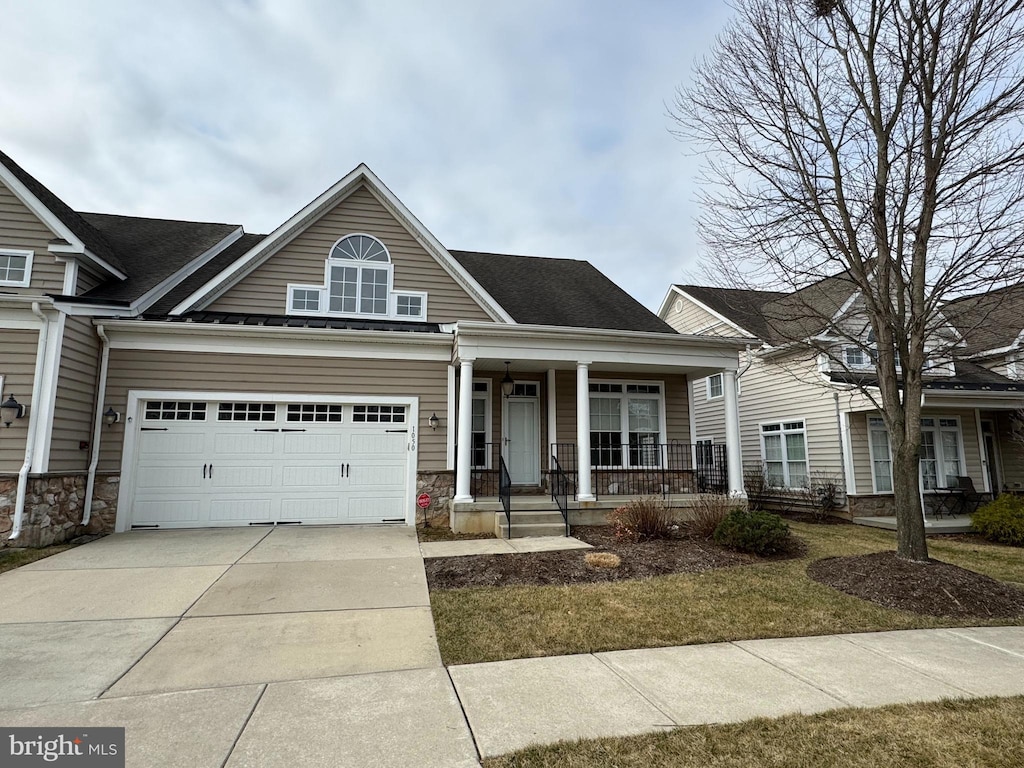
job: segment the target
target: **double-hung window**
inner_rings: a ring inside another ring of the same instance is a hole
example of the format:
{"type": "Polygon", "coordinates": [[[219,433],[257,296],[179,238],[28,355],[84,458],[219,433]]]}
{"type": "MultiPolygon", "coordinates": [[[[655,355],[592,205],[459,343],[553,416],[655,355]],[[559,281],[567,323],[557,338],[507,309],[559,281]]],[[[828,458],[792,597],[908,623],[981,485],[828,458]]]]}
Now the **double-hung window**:
{"type": "Polygon", "coordinates": [[[709,376],[706,380],[706,399],[709,400],[721,398],[724,394],[723,381],[723,374],[720,373],[709,376]]]}
{"type": "Polygon", "coordinates": [[[662,385],[652,383],[590,382],[590,413],[591,465],[597,467],[622,467],[631,468],[661,466],[661,444],[665,443],[662,425],[664,406],[662,385]]]}
{"type": "Polygon", "coordinates": [[[802,419],[761,425],[762,452],[768,484],[773,487],[798,488],[808,486],[808,471],[805,423],[802,419]]]}
{"type": "Polygon", "coordinates": [[[888,432],[883,419],[879,417],[868,417],[869,433],[869,447],[872,465],[872,473],[875,493],[888,493],[893,491],[892,478],[892,464],[891,449],[888,432]]]}
{"type": "Polygon", "coordinates": [[[33,251],[0,249],[0,286],[29,287],[33,251]]]}

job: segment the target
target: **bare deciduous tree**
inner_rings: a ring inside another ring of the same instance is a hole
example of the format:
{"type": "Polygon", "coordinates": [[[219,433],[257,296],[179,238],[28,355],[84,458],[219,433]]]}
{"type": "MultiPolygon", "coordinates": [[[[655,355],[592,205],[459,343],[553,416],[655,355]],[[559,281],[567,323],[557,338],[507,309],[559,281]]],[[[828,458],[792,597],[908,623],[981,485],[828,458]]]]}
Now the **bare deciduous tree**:
{"type": "Polygon", "coordinates": [[[1024,257],[1024,34],[1021,3],[1008,0],[737,0],[735,17],[696,70],[694,84],[678,92],[674,112],[680,136],[707,154],[701,230],[717,273],[733,284],[793,291],[815,284],[789,301],[777,326],[794,342],[834,354],[836,339],[861,337],[847,322],[859,317],[862,331],[869,325],[878,359],[871,390],[890,433],[899,556],[920,562],[927,559],[918,477],[922,391],[929,366],[946,358],[957,337],[948,333],[942,305],[950,298],[1020,279],[1024,257]],[[844,290],[835,288],[836,275],[860,295],[857,306],[833,306],[844,290]]]}

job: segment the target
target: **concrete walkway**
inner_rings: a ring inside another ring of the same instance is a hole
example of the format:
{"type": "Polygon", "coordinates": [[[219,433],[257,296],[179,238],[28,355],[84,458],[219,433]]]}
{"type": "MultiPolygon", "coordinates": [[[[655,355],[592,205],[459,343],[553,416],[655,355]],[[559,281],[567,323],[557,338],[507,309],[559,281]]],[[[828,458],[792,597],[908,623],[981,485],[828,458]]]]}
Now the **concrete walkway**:
{"type": "Polygon", "coordinates": [[[838,708],[963,697],[1024,694],[1024,627],[912,631],[741,642],[517,660],[443,668],[436,645],[420,549],[413,530],[400,527],[228,529],[114,535],[0,576],[0,726],[126,727],[127,765],[148,768],[187,765],[191,768],[305,766],[472,768],[483,757],[559,740],[655,732],[675,727],[838,708]]]}
{"type": "Polygon", "coordinates": [[[582,549],[590,549],[591,545],[573,537],[556,536],[503,539],[496,538],[425,542],[420,542],[420,549],[424,558],[433,558],[478,555],[507,554],[582,549]]]}
{"type": "Polygon", "coordinates": [[[534,745],[574,739],[634,735],[692,725],[731,722],[796,713],[808,714],[845,707],[868,707],[943,699],[1024,695],[1024,627],[922,630],[750,641],[519,660],[449,667],[480,754],[486,758],[534,745]]]}

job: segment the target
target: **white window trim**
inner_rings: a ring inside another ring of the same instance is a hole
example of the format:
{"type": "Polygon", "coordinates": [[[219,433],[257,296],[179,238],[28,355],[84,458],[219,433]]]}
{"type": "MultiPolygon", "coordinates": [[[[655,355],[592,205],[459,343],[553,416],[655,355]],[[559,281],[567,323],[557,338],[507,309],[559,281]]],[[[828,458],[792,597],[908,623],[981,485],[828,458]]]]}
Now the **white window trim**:
{"type": "MultiPolygon", "coordinates": [[[[803,425],[802,432],[804,440],[804,447],[806,471],[809,482],[811,477],[811,470],[810,453],[808,441],[808,431],[807,418],[800,416],[779,418],[758,423],[758,432],[760,447],[762,466],[766,468],[767,462],[764,438],[764,427],[778,425],[780,428],[778,432],[768,434],[778,434],[782,436],[789,434],[795,434],[796,430],[785,431],[783,424],[800,421],[803,425]]],[[[786,443],[783,438],[782,445],[784,453],[783,466],[783,480],[785,485],[778,487],[783,490],[802,490],[804,486],[793,486],[789,484],[788,452],[786,450],[786,443]]]]}
{"type": "Polygon", "coordinates": [[[394,266],[389,249],[380,239],[364,232],[353,232],[345,235],[334,242],[330,248],[324,264],[324,276],[323,283],[319,285],[294,283],[287,283],[285,314],[289,315],[362,319],[370,318],[392,320],[416,321],[423,322],[427,317],[427,293],[422,291],[396,290],[394,286],[394,266]],[[362,276],[362,269],[384,270],[387,274],[387,288],[386,313],[377,313],[330,311],[330,299],[331,269],[336,266],[352,266],[358,270],[357,285],[357,308],[361,300],[362,276]],[[336,246],[345,239],[356,236],[367,237],[380,244],[388,258],[388,262],[337,258],[331,256],[336,246]],[[318,311],[295,309],[295,290],[318,291],[318,311]],[[397,300],[399,296],[409,296],[421,298],[421,312],[418,316],[408,315],[399,315],[397,311],[397,300]]]}
{"type": "MultiPolygon", "coordinates": [[[[922,432],[926,429],[940,433],[944,430],[957,432],[958,452],[958,458],[961,470],[965,475],[967,471],[962,420],[957,416],[945,416],[930,414],[923,414],[921,419],[943,419],[954,420],[958,423],[956,427],[918,427],[922,432]]],[[[867,435],[871,465],[872,489],[874,493],[890,494],[894,491],[878,491],[874,471],[874,451],[870,436],[872,429],[870,422],[871,414],[868,414],[867,435]]],[[[936,481],[945,483],[945,475],[938,475],[939,464],[945,464],[945,458],[942,454],[941,437],[935,442],[936,448],[936,481]]],[[[922,493],[932,494],[945,487],[943,483],[936,489],[923,489],[923,472],[920,458],[918,464],[918,481],[922,493]]],[[[890,485],[893,485],[892,470],[893,459],[892,454],[891,438],[885,429],[886,438],[889,444],[890,460],[890,485]]]]}
{"type": "MultiPolygon", "coordinates": [[[[939,475],[940,469],[945,463],[941,438],[941,432],[946,431],[955,431],[957,435],[957,451],[960,470],[963,476],[967,474],[967,466],[965,458],[964,447],[963,425],[959,416],[946,416],[931,414],[924,414],[921,419],[932,419],[936,422],[934,427],[921,427],[922,433],[926,429],[935,432],[939,439],[935,441],[936,449],[936,489],[924,489],[924,493],[933,493],[940,489],[946,488],[945,482],[946,478],[944,471],[939,475]],[[956,421],[956,427],[942,427],[937,423],[941,419],[956,421]]],[[[919,458],[919,483],[923,488],[923,474],[919,458]]]]}
{"type": "Polygon", "coordinates": [[[720,373],[716,373],[708,376],[705,380],[706,398],[707,401],[719,400],[724,398],[724,374],[720,373]],[[711,385],[712,379],[718,377],[721,381],[721,394],[717,395],[713,395],[711,385]]]}
{"type": "MultiPolygon", "coordinates": [[[[620,439],[622,447],[622,467],[626,469],[634,469],[628,464],[629,444],[628,399],[633,398],[659,399],[659,444],[667,444],[666,390],[664,381],[650,380],[630,380],[602,379],[590,378],[588,384],[605,384],[622,385],[623,389],[622,393],[606,392],[588,392],[589,398],[611,398],[618,397],[625,407],[620,408],[620,439]],[[654,385],[659,387],[659,393],[627,393],[625,390],[627,385],[654,385]]],[[[596,469],[607,469],[612,467],[592,465],[596,469]]],[[[645,469],[641,465],[635,469],[645,469]]]]}
{"type": "Polygon", "coordinates": [[[17,281],[0,279],[0,286],[15,287],[29,287],[31,282],[31,275],[33,263],[34,252],[30,250],[26,250],[5,248],[0,248],[0,256],[8,256],[23,257],[26,259],[24,279],[17,281]]]}
{"type": "Polygon", "coordinates": [[[889,450],[889,485],[893,486],[892,469],[892,451],[891,442],[888,431],[883,422],[881,429],[872,426],[871,421],[874,418],[881,418],[868,413],[866,417],[867,436],[869,451],[870,470],[872,482],[872,490],[873,494],[891,494],[894,490],[882,491],[879,490],[875,471],[875,454],[874,443],[871,438],[872,431],[879,431],[884,432],[889,450]]]}
{"type": "MultiPolygon", "coordinates": [[[[471,400],[482,400],[485,404],[484,413],[485,425],[484,423],[485,444],[489,445],[492,443],[493,421],[492,406],[492,393],[493,385],[490,379],[480,378],[473,378],[473,386],[479,383],[486,384],[487,388],[487,392],[477,392],[473,390],[471,400]]],[[[477,469],[491,469],[492,458],[489,449],[485,454],[485,462],[483,467],[473,467],[477,469]]],[[[471,437],[473,432],[471,423],[470,428],[471,437]]],[[[472,405],[470,416],[472,420],[472,405]]],[[[472,444],[470,450],[472,455],[472,444]]]]}

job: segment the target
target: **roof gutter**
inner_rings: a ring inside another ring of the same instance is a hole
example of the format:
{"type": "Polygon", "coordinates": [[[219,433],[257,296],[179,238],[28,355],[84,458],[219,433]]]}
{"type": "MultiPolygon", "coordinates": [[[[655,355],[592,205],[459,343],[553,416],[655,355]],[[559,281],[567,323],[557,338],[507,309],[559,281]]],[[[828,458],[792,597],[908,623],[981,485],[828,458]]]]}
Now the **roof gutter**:
{"type": "Polygon", "coordinates": [[[41,395],[49,321],[42,311],[38,301],[32,301],[31,311],[41,322],[30,406],[29,420],[24,462],[18,474],[17,492],[11,533],[8,540],[15,540],[20,537],[27,491],[28,476],[33,462],[36,436],[36,421],[34,417],[41,395]]]}
{"type": "Polygon", "coordinates": [[[100,446],[102,433],[103,417],[109,358],[110,342],[105,332],[103,325],[96,325],[96,331],[102,342],[101,355],[98,377],[96,400],[96,410],[94,414],[92,441],[92,453],[87,476],[87,484],[81,526],[86,526],[90,523],[96,473],[100,455],[100,446]]]}

